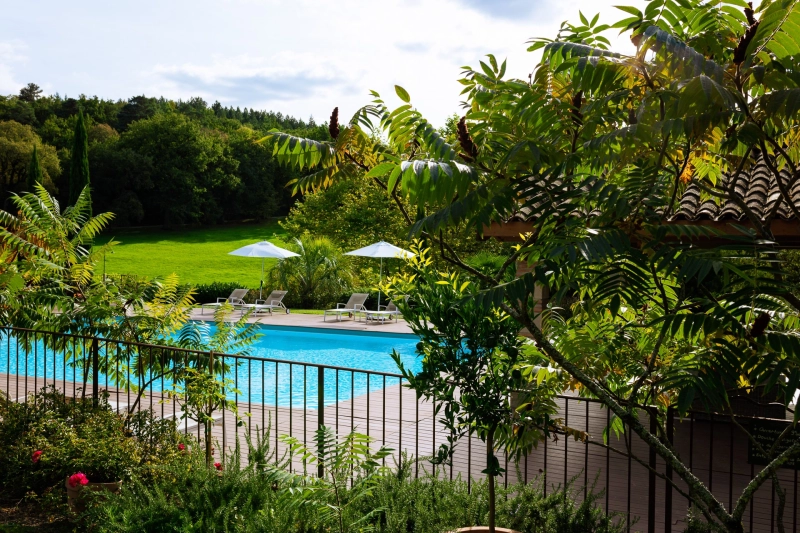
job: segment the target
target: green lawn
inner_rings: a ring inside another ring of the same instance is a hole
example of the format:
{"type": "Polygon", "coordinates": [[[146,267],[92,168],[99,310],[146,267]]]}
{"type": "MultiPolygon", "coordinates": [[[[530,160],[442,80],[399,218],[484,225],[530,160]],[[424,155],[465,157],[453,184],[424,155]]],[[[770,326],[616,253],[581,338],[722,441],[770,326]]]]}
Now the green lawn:
{"type": "MultiPolygon", "coordinates": [[[[132,274],[151,277],[164,276],[175,273],[180,276],[181,282],[199,284],[215,282],[235,282],[248,287],[259,287],[261,261],[256,258],[229,256],[229,252],[248,244],[267,239],[279,246],[285,246],[286,234],[276,222],[270,223],[169,230],[158,229],[134,230],[111,230],[106,235],[107,239],[113,239],[121,243],[113,247],[113,253],[106,254],[105,267],[107,273],[132,274]]],[[[266,259],[265,271],[277,260],[266,259]]],[[[99,275],[103,269],[102,262],[98,265],[99,275]]]]}

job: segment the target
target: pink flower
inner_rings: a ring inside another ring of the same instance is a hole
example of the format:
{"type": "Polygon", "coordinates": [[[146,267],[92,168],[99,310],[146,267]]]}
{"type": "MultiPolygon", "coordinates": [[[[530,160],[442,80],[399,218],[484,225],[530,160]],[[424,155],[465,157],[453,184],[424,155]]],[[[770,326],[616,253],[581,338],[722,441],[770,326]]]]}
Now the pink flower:
{"type": "Polygon", "coordinates": [[[220,462],[216,462],[215,461],[214,466],[218,471],[222,471],[222,466],[220,462]]]}
{"type": "Polygon", "coordinates": [[[90,482],[87,476],[81,472],[78,472],[69,477],[68,482],[71,488],[75,488],[79,485],[86,485],[90,482]]]}
{"type": "Polygon", "coordinates": [[[31,459],[34,464],[38,463],[40,460],[42,454],[43,454],[42,450],[37,450],[33,452],[31,459]]]}
{"type": "Polygon", "coordinates": [[[186,449],[186,448],[185,444],[181,443],[179,443],[178,446],[178,450],[182,452],[186,449]]]}

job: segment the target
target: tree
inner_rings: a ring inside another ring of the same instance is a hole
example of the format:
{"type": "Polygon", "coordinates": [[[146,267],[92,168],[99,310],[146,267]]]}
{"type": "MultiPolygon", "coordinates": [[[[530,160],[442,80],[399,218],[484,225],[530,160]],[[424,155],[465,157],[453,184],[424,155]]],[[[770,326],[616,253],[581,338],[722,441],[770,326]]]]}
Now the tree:
{"type": "MultiPolygon", "coordinates": [[[[73,305],[75,300],[85,300],[85,295],[92,292],[94,266],[102,255],[114,242],[93,249],[87,246],[114,216],[110,212],[93,216],[89,214],[89,188],[80,194],[76,203],[62,211],[56,199],[41,185],[36,185],[34,193],[11,196],[15,213],[0,210],[0,254],[7,266],[13,264],[23,280],[24,288],[15,299],[7,300],[6,323],[19,327],[70,332],[78,328],[81,333],[91,333],[85,325],[92,323],[92,309],[73,305]],[[53,308],[63,309],[61,313],[51,313],[53,308]]],[[[119,315],[119,308],[105,313],[104,319],[113,319],[119,315]]]]}
{"type": "Polygon", "coordinates": [[[327,237],[337,243],[344,249],[356,249],[381,240],[394,241],[405,240],[407,233],[407,227],[403,218],[383,189],[377,186],[372,180],[361,175],[340,179],[330,187],[307,193],[294,205],[281,225],[291,237],[302,238],[306,235],[327,237]]]}
{"type": "Polygon", "coordinates": [[[88,135],[82,110],[79,109],[74,132],[73,144],[71,153],[69,177],[68,204],[73,205],[76,203],[83,190],[90,184],[88,135]]]}
{"type": "Polygon", "coordinates": [[[120,226],[136,225],[145,222],[157,223],[161,219],[156,217],[150,220],[145,219],[144,201],[151,195],[154,188],[153,178],[154,166],[150,157],[143,155],[128,147],[123,147],[120,140],[110,137],[104,141],[91,144],[89,154],[93,193],[93,204],[97,210],[114,212],[115,216],[114,224],[120,226]]]}
{"type": "MultiPolygon", "coordinates": [[[[0,121],[0,190],[20,191],[27,183],[32,154],[35,147],[42,172],[42,184],[50,189],[54,189],[53,179],[59,176],[61,170],[58,158],[53,147],[43,143],[32,127],[12,121],[0,121]]],[[[3,202],[6,198],[4,193],[0,198],[3,202]]]]}
{"type": "Polygon", "coordinates": [[[348,259],[333,242],[323,237],[295,240],[295,244],[288,247],[300,255],[281,260],[270,270],[267,283],[273,288],[290,291],[287,300],[296,302],[296,307],[309,308],[331,307],[336,298],[351,288],[352,276],[348,259]]]}
{"type": "Polygon", "coordinates": [[[23,87],[20,91],[19,95],[19,99],[26,102],[33,103],[39,98],[42,92],[40,87],[34,83],[30,83],[23,87]]]}
{"type": "MultiPolygon", "coordinates": [[[[556,39],[532,39],[530,50],[544,52],[531,80],[505,79],[506,65],[491,57],[465,74],[466,115],[458,123],[458,145],[447,144],[411,105],[407,91],[396,88],[403,105],[391,111],[379,96],[356,115],[334,143],[316,143],[275,133],[280,159],[314,171],[299,183],[324,188],[359,168],[409,204],[411,233],[433,241],[446,261],[491,285],[475,301],[500,307],[530,332],[539,355],[571,376],[582,394],[599,399],[613,413],[611,429],[635,433],[689,489],[672,484],[718,530],[742,533],[744,513],[756,490],[771,481],[778,501],[777,521],[781,529],[787,497],[775,472],[800,454],[800,442],[786,441],[800,414],[764,453],[771,461],[727,507],[691,471],[665,437],[671,412],[685,414],[698,401],[708,411],[724,414],[759,447],[731,407],[731,397],[764,392],[788,406],[800,385],[800,303],[787,286],[774,246],[777,212],[784,207],[799,219],[792,191],[800,178],[800,148],[798,142],[800,3],[765,0],[757,9],[735,2],[668,2],[652,0],[644,11],[623,5],[627,17],[612,25],[629,33],[637,51],[631,56],[608,50],[607,26],[582,16],[580,25],[564,24],[556,39]],[[525,261],[532,271],[508,285],[467,265],[437,236],[441,229],[465,224],[478,231],[516,215],[523,208],[531,227],[507,262],[525,261]],[[695,187],[703,201],[732,204],[743,214],[739,227],[711,228],[698,223],[670,221],[686,188],[695,187]],[[735,179],[722,179],[723,172],[737,177],[757,163],[767,167],[779,199],[761,214],[747,205],[735,179]],[[537,284],[548,286],[553,301],[540,318],[537,284]],[[389,141],[386,149],[370,141],[381,134],[389,141]],[[409,155],[409,143],[419,146],[409,155]]],[[[594,444],[616,449],[609,440],[594,444]]]]}
{"type": "Polygon", "coordinates": [[[153,181],[153,192],[141,199],[145,213],[152,220],[167,225],[195,222],[212,223],[220,221],[223,217],[222,207],[217,199],[236,192],[242,185],[236,174],[239,162],[232,157],[228,136],[220,132],[203,128],[195,122],[177,113],[162,113],[132,123],[121,137],[119,147],[129,149],[152,163],[152,175],[159,178],[153,181]]]}
{"type": "Polygon", "coordinates": [[[394,351],[393,357],[409,386],[417,395],[433,401],[435,412],[449,432],[448,444],[441,445],[435,464],[451,461],[454,447],[460,438],[476,434],[486,442],[486,473],[488,477],[489,509],[488,524],[491,532],[495,527],[495,477],[505,472],[495,452],[498,440],[513,454],[543,440],[553,431],[561,430],[579,436],[550,417],[557,411],[554,397],[561,384],[558,373],[547,369],[547,358],[540,358],[536,369],[537,383],[526,388],[524,374],[531,374],[532,358],[524,356],[525,346],[519,335],[520,325],[510,315],[494,305],[486,306],[469,297],[477,294],[474,285],[464,281],[456,272],[436,271],[432,266],[429,250],[414,247],[415,256],[409,260],[410,272],[388,280],[385,289],[399,305],[407,323],[420,340],[417,351],[422,360],[422,370],[416,374],[404,367],[400,355],[394,351]]]}
{"type": "Polygon", "coordinates": [[[116,129],[121,132],[126,130],[130,124],[136,121],[146,119],[155,115],[159,108],[159,101],[155,98],[149,98],[142,95],[131,98],[125,106],[119,111],[117,119],[116,129]]]}
{"type": "Polygon", "coordinates": [[[228,135],[232,157],[239,163],[235,174],[241,182],[241,187],[231,190],[220,191],[220,202],[223,206],[226,218],[233,219],[253,219],[262,220],[280,213],[285,213],[288,208],[289,192],[286,187],[293,174],[286,168],[278,164],[273,158],[269,147],[255,142],[259,136],[251,128],[241,127],[228,135]]]}
{"type": "Polygon", "coordinates": [[[44,176],[37,152],[37,147],[34,145],[31,157],[26,184],[28,191],[34,190],[37,184],[41,184],[44,180],[44,176]]]}

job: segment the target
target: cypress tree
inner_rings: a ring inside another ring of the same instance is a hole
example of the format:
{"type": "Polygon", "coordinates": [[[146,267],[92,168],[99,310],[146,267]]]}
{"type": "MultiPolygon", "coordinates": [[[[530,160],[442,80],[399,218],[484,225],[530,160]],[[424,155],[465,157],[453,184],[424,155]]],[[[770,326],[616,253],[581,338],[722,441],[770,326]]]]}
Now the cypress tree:
{"type": "Polygon", "coordinates": [[[71,158],[69,181],[69,192],[68,205],[74,205],[83,189],[90,183],[88,154],[88,136],[82,111],[79,109],[74,135],[74,140],[71,158]]]}
{"type": "Polygon", "coordinates": [[[36,144],[34,145],[31,160],[29,166],[26,184],[27,190],[29,192],[35,192],[35,185],[44,182],[43,173],[38,156],[36,144]]]}

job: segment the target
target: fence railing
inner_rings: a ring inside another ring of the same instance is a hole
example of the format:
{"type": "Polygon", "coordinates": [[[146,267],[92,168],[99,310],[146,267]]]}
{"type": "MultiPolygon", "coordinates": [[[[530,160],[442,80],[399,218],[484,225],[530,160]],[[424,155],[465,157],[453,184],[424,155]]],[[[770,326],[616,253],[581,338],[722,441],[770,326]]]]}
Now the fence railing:
{"type": "MultiPolygon", "coordinates": [[[[283,448],[278,435],[291,435],[313,447],[316,429],[326,425],[339,433],[356,431],[370,435],[380,444],[413,457],[415,476],[430,468],[426,457],[434,456],[449,434],[434,416],[435,406],[416,397],[397,374],[266,358],[213,353],[214,364],[233,385],[226,393],[236,403],[240,418],[221,410],[214,426],[214,438],[224,450],[231,450],[236,438],[271,427],[272,444],[279,453],[283,448]]],[[[11,401],[26,401],[44,386],[54,386],[68,397],[109,395],[110,406],[121,411],[151,409],[160,417],[178,417],[180,430],[202,437],[198,422],[184,417],[170,392],[177,390],[171,374],[177,368],[208,365],[212,354],[193,350],[15,328],[0,328],[0,388],[11,401]]],[[[607,512],[618,512],[630,530],[669,533],[683,531],[690,504],[670,484],[673,474],[640,439],[628,431],[608,437],[609,448],[600,445],[612,414],[599,402],[572,396],[560,396],[557,400],[564,424],[591,435],[585,443],[565,438],[547,441],[517,463],[504,457],[506,472],[500,481],[505,484],[538,481],[547,492],[571,482],[579,497],[586,497],[592,488],[605,492],[599,501],[607,512]],[[643,465],[633,458],[644,458],[643,465]]],[[[708,486],[722,503],[729,506],[761,469],[743,432],[727,419],[697,413],[686,418],[670,417],[667,438],[696,476],[708,486]]],[[[450,478],[460,476],[471,486],[485,468],[485,446],[477,437],[464,439],[457,445],[451,461],[439,471],[450,478]]],[[[750,532],[776,532],[777,496],[769,483],[755,493],[744,523],[750,532]]],[[[798,465],[780,470],[779,477],[787,492],[785,531],[798,532],[798,465]]],[[[738,422],[745,426],[782,422],[742,417],[738,422]]]]}

